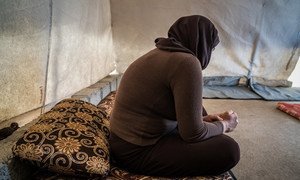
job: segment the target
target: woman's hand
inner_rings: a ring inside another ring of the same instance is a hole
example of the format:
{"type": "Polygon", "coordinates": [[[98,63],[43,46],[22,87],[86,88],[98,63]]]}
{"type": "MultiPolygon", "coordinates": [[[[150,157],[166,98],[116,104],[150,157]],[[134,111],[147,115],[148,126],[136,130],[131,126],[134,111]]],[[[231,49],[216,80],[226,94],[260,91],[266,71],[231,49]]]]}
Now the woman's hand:
{"type": "Polygon", "coordinates": [[[237,113],[236,113],[231,110],[229,111],[227,111],[221,114],[218,115],[224,120],[222,122],[224,126],[224,132],[229,132],[233,131],[236,127],[238,123],[238,118],[237,113]]]}
{"type": "Polygon", "coordinates": [[[210,122],[217,121],[221,121],[224,119],[222,118],[218,115],[212,114],[214,115],[208,115],[203,117],[203,121],[210,122]]]}
{"type": "Polygon", "coordinates": [[[220,114],[216,114],[208,115],[203,117],[203,121],[209,122],[220,121],[223,123],[224,128],[224,132],[229,132],[233,131],[236,127],[238,123],[238,118],[237,113],[231,110],[225,112],[220,114]]]}

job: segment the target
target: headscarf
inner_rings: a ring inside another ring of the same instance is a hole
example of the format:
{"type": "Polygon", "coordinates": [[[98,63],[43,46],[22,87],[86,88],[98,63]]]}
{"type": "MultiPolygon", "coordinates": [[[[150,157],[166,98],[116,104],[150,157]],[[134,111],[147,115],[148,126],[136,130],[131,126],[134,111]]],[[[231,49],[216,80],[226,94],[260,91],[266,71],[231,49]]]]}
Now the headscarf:
{"type": "Polygon", "coordinates": [[[168,38],[158,38],[155,40],[156,46],[158,49],[174,52],[184,52],[192,54],[198,58],[200,62],[203,70],[205,69],[209,63],[211,55],[212,50],[216,47],[219,42],[218,32],[211,21],[205,17],[198,15],[194,15],[192,16],[188,16],[179,18],[170,28],[168,32],[168,38]]]}

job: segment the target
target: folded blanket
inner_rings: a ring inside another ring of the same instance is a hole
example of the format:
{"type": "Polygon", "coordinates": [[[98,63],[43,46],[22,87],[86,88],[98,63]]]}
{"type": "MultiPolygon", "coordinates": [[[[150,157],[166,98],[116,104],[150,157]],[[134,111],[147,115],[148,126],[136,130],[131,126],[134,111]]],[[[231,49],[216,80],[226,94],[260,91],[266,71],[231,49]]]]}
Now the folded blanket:
{"type": "Polygon", "coordinates": [[[277,104],[277,108],[296,118],[300,120],[300,104],[293,103],[289,103],[279,102],[277,104]]]}

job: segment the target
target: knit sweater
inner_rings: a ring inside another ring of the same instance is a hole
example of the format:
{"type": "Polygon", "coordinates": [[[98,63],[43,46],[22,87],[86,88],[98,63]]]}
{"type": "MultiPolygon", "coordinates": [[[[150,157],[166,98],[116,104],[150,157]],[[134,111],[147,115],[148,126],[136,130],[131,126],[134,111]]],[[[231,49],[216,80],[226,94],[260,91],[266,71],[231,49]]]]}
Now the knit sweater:
{"type": "Polygon", "coordinates": [[[143,146],[154,144],[164,135],[177,128],[180,135],[183,140],[190,143],[202,141],[206,139],[223,133],[223,123],[216,121],[211,123],[203,121],[202,112],[202,72],[201,65],[198,59],[191,54],[182,52],[170,52],[158,49],[154,49],[132,63],[125,72],[123,76],[117,92],[115,104],[112,112],[110,126],[112,132],[124,140],[133,144],[143,146]]]}

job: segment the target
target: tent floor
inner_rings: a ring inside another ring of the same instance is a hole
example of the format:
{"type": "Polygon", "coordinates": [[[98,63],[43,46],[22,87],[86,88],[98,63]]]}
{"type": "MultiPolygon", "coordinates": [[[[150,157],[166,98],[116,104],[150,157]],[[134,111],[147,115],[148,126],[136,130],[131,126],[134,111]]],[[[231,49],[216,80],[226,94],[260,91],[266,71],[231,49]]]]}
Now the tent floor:
{"type": "Polygon", "coordinates": [[[234,131],[228,134],[230,136],[234,138],[240,145],[241,157],[240,161],[236,167],[232,171],[238,179],[298,179],[300,176],[300,158],[299,154],[300,144],[300,121],[277,109],[276,108],[276,101],[250,100],[235,100],[213,99],[204,99],[204,107],[207,109],[208,113],[216,113],[225,111],[231,109],[238,113],[239,121],[239,125],[234,131]]]}

